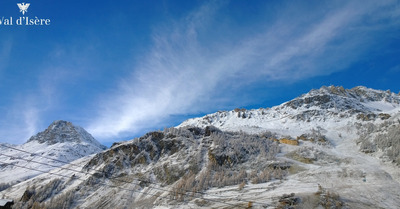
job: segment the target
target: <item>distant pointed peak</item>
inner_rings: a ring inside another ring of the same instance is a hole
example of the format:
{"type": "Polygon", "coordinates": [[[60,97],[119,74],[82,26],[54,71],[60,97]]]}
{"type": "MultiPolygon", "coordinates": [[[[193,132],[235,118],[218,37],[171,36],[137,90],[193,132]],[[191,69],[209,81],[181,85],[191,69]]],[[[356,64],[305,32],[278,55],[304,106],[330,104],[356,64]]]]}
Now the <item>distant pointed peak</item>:
{"type": "Polygon", "coordinates": [[[74,125],[70,122],[62,120],[56,120],[49,125],[48,128],[43,131],[38,133],[30,138],[27,143],[34,141],[36,141],[41,144],[46,143],[50,145],[60,143],[87,143],[92,144],[99,147],[104,148],[104,146],[102,145],[90,135],[87,131],[80,127],[74,125]]]}

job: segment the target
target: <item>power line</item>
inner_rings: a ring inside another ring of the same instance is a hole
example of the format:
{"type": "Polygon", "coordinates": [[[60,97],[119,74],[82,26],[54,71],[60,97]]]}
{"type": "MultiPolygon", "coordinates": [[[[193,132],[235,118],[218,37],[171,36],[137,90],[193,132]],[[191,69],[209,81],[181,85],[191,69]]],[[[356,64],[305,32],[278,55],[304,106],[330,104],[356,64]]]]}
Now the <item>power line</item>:
{"type": "MultiPolygon", "coordinates": [[[[2,144],[0,144],[1,145],[8,148],[25,153],[36,156],[54,161],[59,162],[81,168],[81,165],[76,164],[44,156],[34,153],[30,152],[20,149],[12,147],[2,144]]],[[[44,163],[32,160],[28,160],[20,157],[8,155],[0,153],[0,155],[16,158],[22,160],[29,162],[33,162],[39,164],[53,167],[71,171],[86,174],[93,175],[89,172],[81,171],[54,165],[51,165],[47,163],[44,163]]],[[[187,196],[189,194],[185,194],[181,192],[185,192],[194,194],[207,195],[207,193],[199,191],[194,191],[183,189],[179,189],[179,194],[187,196]]],[[[117,181],[123,183],[129,184],[133,184],[139,186],[140,186],[140,184],[117,179],[117,177],[108,177],[102,176],[108,179],[117,181]]],[[[135,180],[149,184],[158,186],[162,186],[162,185],[152,182],[144,180],[142,180],[138,178],[133,178],[131,179],[135,180]]],[[[237,201],[246,203],[250,202],[260,204],[260,205],[264,205],[264,203],[252,201],[242,200],[237,200],[237,201]]],[[[150,188],[158,190],[165,192],[170,192],[169,190],[165,189],[148,186],[148,188],[150,188]]],[[[90,170],[104,174],[104,171],[91,168],[87,169],[90,170]]],[[[213,195],[216,197],[220,198],[224,198],[224,197],[213,195]]],[[[213,201],[212,199],[204,199],[207,200],[213,201]]],[[[201,198],[199,199],[203,199],[205,198],[201,198]]],[[[221,202],[219,203],[223,203],[225,202],[221,202]]]]}
{"type": "MultiPolygon", "coordinates": [[[[13,156],[0,153],[0,155],[2,155],[8,157],[12,157],[29,162],[31,162],[39,164],[58,168],[63,170],[67,170],[78,173],[85,174],[90,174],[91,176],[91,173],[72,169],[53,165],[32,160],[25,159],[20,157],[13,156]]],[[[59,174],[28,167],[9,163],[1,162],[0,160],[0,163],[10,165],[40,172],[63,177],[66,178],[70,178],[70,176],[67,176],[59,174]]],[[[212,202],[220,203],[228,205],[237,207],[239,205],[224,202],[212,199],[210,199],[202,197],[195,197],[197,198],[212,202]]],[[[122,183],[132,184],[137,186],[141,186],[140,184],[117,179],[117,177],[112,177],[110,178],[104,177],[110,180],[113,180],[118,181],[122,183]]],[[[141,193],[149,195],[151,195],[151,194],[143,192],[126,189],[118,186],[110,185],[103,183],[99,183],[105,186],[121,188],[123,190],[124,190],[141,193]]],[[[148,188],[165,192],[172,192],[168,190],[160,188],[152,187],[148,186],[148,188]]],[[[195,193],[205,195],[207,194],[202,192],[197,192],[180,189],[180,191],[183,191],[191,193],[195,193]]],[[[178,194],[186,196],[189,196],[189,194],[183,193],[178,190],[178,194]]],[[[251,201],[238,200],[236,201],[246,203],[247,203],[251,201]]],[[[155,197],[160,197],[166,199],[166,198],[161,196],[157,196],[155,197]]],[[[82,179],[78,178],[77,179],[84,181],[86,181],[82,179]]],[[[223,198],[224,197],[218,196],[215,197],[223,198]]],[[[140,181],[142,181],[139,179],[134,179],[140,181]]],[[[103,173],[103,170],[99,172],[103,173]]],[[[150,182],[149,184],[155,184],[150,182]]],[[[257,202],[252,201],[251,202],[255,203],[257,202]]],[[[264,203],[260,203],[258,204],[262,204],[264,203]]]]}
{"type": "MultiPolygon", "coordinates": [[[[32,156],[36,156],[50,160],[58,162],[65,164],[71,165],[76,167],[81,168],[81,165],[76,164],[69,162],[56,159],[34,153],[30,152],[20,149],[9,146],[2,144],[0,144],[1,146],[18,151],[28,154],[29,154],[32,156]]],[[[163,186],[149,181],[148,181],[135,178],[135,180],[138,180],[147,183],[154,184],[158,186],[163,186]]],[[[103,171],[91,168],[88,168],[88,170],[92,170],[98,172],[103,173],[103,171]]],[[[12,156],[8,156],[11,157],[17,158],[18,157],[12,156]]],[[[54,167],[61,167],[59,166],[51,166],[54,167]]],[[[89,174],[91,173],[86,172],[89,174]]],[[[24,160],[26,159],[21,159],[24,160]]],[[[81,171],[76,171],[79,172],[81,171]]]]}
{"type": "MultiPolygon", "coordinates": [[[[76,167],[81,168],[81,165],[76,164],[48,157],[40,155],[23,150],[11,147],[6,145],[0,144],[1,145],[8,148],[16,150],[22,152],[32,155],[47,159],[51,160],[65,164],[71,165],[76,167]]],[[[150,184],[152,184],[158,186],[162,186],[162,185],[152,182],[136,178],[132,178],[135,180],[150,184]]],[[[59,168],[62,166],[58,166],[50,165],[48,164],[30,160],[29,161],[44,165],[46,165],[57,168],[59,168]]],[[[3,155],[9,157],[17,158],[22,160],[27,161],[26,159],[19,157],[6,155],[0,153],[0,155],[3,155]]],[[[104,173],[104,171],[91,168],[88,168],[88,170],[90,170],[101,173],[104,173]]],[[[116,177],[112,177],[109,179],[114,179],[123,183],[132,183],[130,182],[125,182],[121,180],[117,179],[114,178],[116,177]]],[[[69,170],[77,172],[83,172],[81,171],[71,169],[66,169],[69,170]]],[[[194,192],[200,194],[205,195],[205,193],[201,192],[194,192]]],[[[86,174],[90,174],[89,172],[85,172],[86,174]]],[[[185,190],[187,191],[185,192],[193,192],[191,191],[185,190]]]]}
{"type": "MultiPolygon", "coordinates": [[[[91,173],[77,170],[63,167],[49,164],[47,163],[40,162],[33,160],[28,160],[21,157],[18,157],[4,154],[0,153],[0,155],[6,156],[7,157],[11,157],[22,160],[29,162],[31,162],[39,164],[53,167],[58,168],[64,170],[68,170],[70,171],[79,173],[92,175],[91,173]]],[[[106,178],[108,179],[118,181],[122,183],[135,184],[133,185],[140,186],[140,185],[133,182],[124,181],[124,180],[117,179],[117,177],[109,177],[111,178],[106,178]]],[[[159,189],[160,190],[167,192],[169,192],[169,190],[159,189]]],[[[158,188],[153,187],[149,187],[149,188],[158,189],[158,188]]],[[[133,179],[135,180],[142,181],[139,179],[133,179]]],[[[103,173],[103,171],[99,171],[102,173],[103,173]]],[[[14,165],[13,163],[12,165],[14,165]]]]}
{"type": "MultiPolygon", "coordinates": [[[[47,171],[44,171],[37,169],[29,167],[18,165],[10,163],[8,163],[0,161],[0,163],[13,166],[22,168],[48,174],[58,176],[65,178],[71,178],[71,176],[68,176],[60,174],[47,171]]],[[[99,182],[99,184],[104,185],[102,186],[114,187],[118,188],[122,190],[134,192],[140,193],[153,196],[159,197],[163,199],[168,199],[165,197],[160,196],[162,195],[156,195],[145,192],[133,190],[132,189],[128,189],[118,186],[108,184],[99,182]]],[[[75,177],[73,178],[77,180],[85,181],[86,180],[81,178],[75,177]]],[[[64,169],[62,168],[60,167],[60,169],[64,169]]]]}
{"type": "Polygon", "coordinates": [[[1,146],[11,149],[22,152],[28,154],[36,156],[47,159],[58,162],[65,164],[69,164],[75,166],[80,167],[80,165],[75,164],[60,160],[44,156],[40,155],[36,153],[29,152],[24,150],[9,146],[8,146],[4,144],[0,144],[1,146]]]}
{"type": "MultiPolygon", "coordinates": [[[[62,167],[57,165],[52,165],[45,163],[36,161],[32,159],[30,160],[25,159],[21,157],[15,156],[13,156],[5,154],[0,153],[0,155],[12,158],[23,160],[29,162],[31,162],[43,165],[50,166],[56,168],[60,168],[62,167]]],[[[63,169],[75,172],[80,172],[80,171],[68,168],[62,168],[63,169]]],[[[91,174],[89,173],[87,172],[87,174],[91,174]]]]}
{"type": "MultiPolygon", "coordinates": [[[[47,171],[44,171],[37,169],[25,166],[18,165],[10,163],[8,163],[0,161],[0,163],[13,166],[22,168],[52,175],[59,176],[65,178],[71,178],[71,176],[68,176],[60,174],[47,171]]],[[[160,195],[157,195],[146,192],[135,190],[124,188],[120,186],[112,185],[104,183],[99,182],[98,184],[109,187],[119,188],[119,189],[132,192],[140,193],[165,199],[169,199],[168,197],[164,197],[160,195]]],[[[236,207],[240,206],[241,205],[229,203],[212,199],[210,199],[202,197],[197,197],[195,198],[201,199],[212,202],[220,203],[236,207]]],[[[159,190],[169,192],[168,190],[160,189],[161,188],[147,187],[152,189],[159,190]]],[[[78,180],[85,181],[85,179],[74,177],[74,179],[78,180]]],[[[132,183],[132,184],[140,186],[139,184],[136,184],[132,182],[125,182],[128,183],[132,183]]],[[[188,194],[180,193],[181,195],[188,196],[188,194]]],[[[62,167],[59,167],[59,169],[64,170],[62,169],[66,169],[62,167]]],[[[87,174],[87,173],[82,172],[78,172],[78,173],[87,174]]],[[[237,200],[237,201],[241,202],[245,202],[243,201],[237,200]]],[[[78,171],[73,171],[76,172],[78,171]]]]}

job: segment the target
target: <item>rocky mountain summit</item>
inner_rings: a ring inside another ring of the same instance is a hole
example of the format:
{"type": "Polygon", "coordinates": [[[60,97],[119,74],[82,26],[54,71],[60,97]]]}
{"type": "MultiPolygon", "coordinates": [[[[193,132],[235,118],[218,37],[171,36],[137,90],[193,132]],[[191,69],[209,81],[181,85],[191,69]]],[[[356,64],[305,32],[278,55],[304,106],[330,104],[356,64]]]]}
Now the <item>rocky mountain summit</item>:
{"type": "Polygon", "coordinates": [[[4,163],[0,167],[0,183],[7,184],[13,184],[33,177],[37,175],[68,163],[85,156],[100,152],[107,148],[103,145],[102,145],[87,132],[83,128],[74,125],[70,122],[59,120],[53,122],[47,129],[33,136],[25,143],[21,145],[0,144],[0,162],[4,163]],[[35,169],[35,170],[27,172],[25,167],[35,169]]]}
{"type": "Polygon", "coordinates": [[[103,145],[102,145],[90,135],[87,131],[80,127],[74,125],[70,122],[65,121],[61,120],[57,120],[52,123],[47,129],[31,137],[27,142],[27,143],[31,142],[36,141],[41,144],[45,143],[51,145],[58,143],[79,143],[88,144],[99,147],[99,148],[103,149],[107,148],[103,145]]]}
{"type": "Polygon", "coordinates": [[[299,129],[291,127],[290,124],[299,126],[301,128],[314,127],[311,123],[320,122],[333,124],[332,122],[354,117],[358,120],[366,121],[377,120],[387,120],[400,106],[400,95],[387,91],[375,90],[360,86],[350,89],[345,89],[342,87],[330,86],[328,87],[324,86],[319,89],[313,90],[292,100],[271,108],[264,108],[249,110],[239,108],[229,111],[221,111],[198,118],[188,119],[177,127],[192,126],[204,127],[212,125],[223,130],[231,131],[238,130],[255,133],[261,132],[265,130],[269,130],[284,134],[299,129]]]}
{"type": "Polygon", "coordinates": [[[318,107],[321,109],[335,109],[340,111],[344,111],[352,109],[356,111],[364,112],[369,111],[382,111],[382,110],[366,105],[372,102],[384,102],[395,105],[400,103],[400,95],[393,93],[389,91],[382,91],[371,89],[361,86],[356,87],[351,89],[345,89],[340,86],[338,87],[334,86],[324,87],[316,90],[312,90],[308,93],[301,96],[290,101],[285,103],[283,106],[288,106],[294,109],[303,107],[305,108],[318,107]]]}

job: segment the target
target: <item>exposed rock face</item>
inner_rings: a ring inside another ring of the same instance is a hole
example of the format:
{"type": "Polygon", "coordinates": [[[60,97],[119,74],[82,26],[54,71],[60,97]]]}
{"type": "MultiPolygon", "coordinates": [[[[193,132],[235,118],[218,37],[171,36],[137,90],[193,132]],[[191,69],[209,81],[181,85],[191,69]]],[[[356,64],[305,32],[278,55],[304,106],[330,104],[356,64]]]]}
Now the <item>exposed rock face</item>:
{"type": "Polygon", "coordinates": [[[302,107],[309,108],[314,107],[318,107],[322,109],[328,109],[332,108],[336,109],[340,111],[345,111],[350,109],[354,109],[358,112],[367,112],[368,108],[367,108],[361,103],[370,102],[377,102],[384,101],[389,103],[398,104],[400,103],[400,97],[397,95],[389,91],[382,91],[371,89],[361,86],[350,89],[345,89],[340,86],[338,87],[334,86],[324,87],[316,90],[312,90],[308,93],[300,97],[293,99],[283,105],[295,109],[302,107]]]}
{"type": "MultiPolygon", "coordinates": [[[[268,160],[273,160],[275,155],[279,150],[278,144],[273,142],[272,138],[268,138],[258,135],[249,135],[242,133],[223,132],[214,127],[208,127],[204,129],[193,127],[187,127],[178,129],[172,128],[162,132],[158,131],[149,133],[139,138],[112,147],[106,151],[99,153],[90,160],[82,169],[88,172],[94,169],[98,170],[94,175],[100,177],[112,178],[122,176],[140,177],[144,183],[154,179],[161,183],[170,185],[180,179],[185,175],[195,175],[200,178],[199,171],[208,172],[213,176],[214,169],[234,172],[243,166],[250,169],[248,164],[259,159],[268,164],[268,160]]],[[[199,182],[197,186],[202,188],[205,184],[199,182]]],[[[274,166],[271,170],[281,169],[274,166]]]]}
{"type": "Polygon", "coordinates": [[[331,103],[331,97],[328,95],[316,95],[311,97],[301,98],[295,99],[291,101],[286,103],[286,105],[292,107],[290,108],[296,109],[301,106],[306,105],[307,107],[314,106],[321,106],[325,108],[330,108],[334,107],[334,104],[331,103]]]}

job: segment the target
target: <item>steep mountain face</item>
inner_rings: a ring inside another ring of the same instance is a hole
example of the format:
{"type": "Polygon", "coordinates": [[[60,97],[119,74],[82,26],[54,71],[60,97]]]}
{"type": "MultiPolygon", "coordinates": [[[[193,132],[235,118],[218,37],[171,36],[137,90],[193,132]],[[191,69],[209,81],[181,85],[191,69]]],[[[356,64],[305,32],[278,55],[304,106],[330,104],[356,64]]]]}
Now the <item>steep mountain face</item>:
{"type": "MultiPolygon", "coordinates": [[[[287,175],[290,163],[279,161],[275,156],[279,151],[279,147],[272,134],[250,135],[245,133],[223,132],[210,126],[204,129],[194,127],[170,128],[163,131],[150,132],[142,137],[126,142],[114,144],[110,149],[100,153],[89,159],[85,159],[74,162],[74,166],[68,166],[51,171],[57,175],[42,175],[23,184],[16,185],[8,194],[20,196],[21,189],[25,191],[24,194],[33,194],[17,204],[18,207],[32,207],[33,201],[48,202],[44,206],[48,208],[59,208],[67,202],[69,208],[79,207],[84,208],[146,208],[165,205],[170,205],[176,208],[185,208],[188,201],[195,207],[203,207],[208,208],[212,205],[216,207],[229,207],[233,205],[239,207],[247,206],[250,200],[233,201],[226,201],[224,196],[219,197],[216,192],[209,193],[215,197],[207,197],[207,191],[212,188],[238,185],[250,179],[255,183],[262,183],[281,180],[287,175]],[[38,185],[35,189],[29,188],[25,190],[25,185],[38,185]],[[77,196],[67,192],[70,191],[81,194],[77,196]],[[56,191],[62,190],[62,194],[58,195],[56,191]],[[77,163],[81,167],[76,167],[77,163]]],[[[276,202],[276,200],[269,200],[269,202],[276,202]]]]}
{"type": "Polygon", "coordinates": [[[40,170],[45,172],[85,156],[100,152],[106,148],[97,141],[88,133],[82,128],[66,121],[55,121],[45,130],[31,137],[26,143],[19,145],[1,144],[0,162],[3,163],[0,168],[0,184],[13,184],[33,177],[41,173],[40,170]],[[57,163],[47,158],[58,159],[57,163]],[[23,167],[25,167],[36,169],[30,171],[23,167]],[[52,166],[46,165],[50,163],[52,166]]]}
{"type": "MultiPolygon", "coordinates": [[[[80,159],[51,171],[51,174],[44,174],[20,183],[0,193],[9,199],[15,199],[17,208],[28,208],[34,205],[50,208],[251,208],[397,208],[400,203],[400,150],[400,96],[390,92],[358,87],[351,89],[331,86],[312,91],[276,107],[253,110],[236,109],[231,111],[222,111],[199,118],[190,119],[182,123],[179,127],[156,131],[126,142],[116,143],[109,149],[90,157],[80,159]]],[[[46,144],[46,140],[32,139],[32,142],[46,144]]],[[[56,142],[62,140],[54,136],[56,142]]]]}

